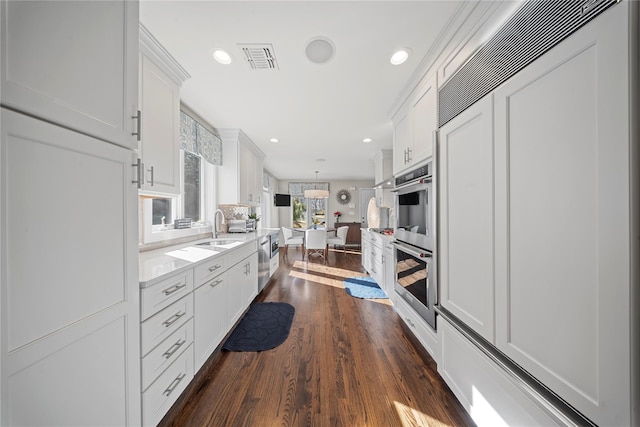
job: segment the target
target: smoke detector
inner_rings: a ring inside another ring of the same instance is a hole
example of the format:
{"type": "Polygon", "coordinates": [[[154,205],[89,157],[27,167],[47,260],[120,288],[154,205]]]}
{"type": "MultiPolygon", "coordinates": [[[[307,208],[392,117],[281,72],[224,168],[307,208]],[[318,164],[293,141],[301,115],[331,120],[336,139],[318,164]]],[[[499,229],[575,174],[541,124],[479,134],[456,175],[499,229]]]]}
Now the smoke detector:
{"type": "Polygon", "coordinates": [[[323,37],[315,37],[314,39],[310,40],[307,44],[305,48],[305,53],[308,59],[312,62],[318,64],[322,64],[330,61],[334,57],[335,51],[335,47],[333,43],[330,39],[323,37]]]}
{"type": "Polygon", "coordinates": [[[242,51],[247,61],[253,70],[277,70],[279,69],[272,44],[268,43],[255,43],[253,44],[241,43],[236,44],[242,51]]]}

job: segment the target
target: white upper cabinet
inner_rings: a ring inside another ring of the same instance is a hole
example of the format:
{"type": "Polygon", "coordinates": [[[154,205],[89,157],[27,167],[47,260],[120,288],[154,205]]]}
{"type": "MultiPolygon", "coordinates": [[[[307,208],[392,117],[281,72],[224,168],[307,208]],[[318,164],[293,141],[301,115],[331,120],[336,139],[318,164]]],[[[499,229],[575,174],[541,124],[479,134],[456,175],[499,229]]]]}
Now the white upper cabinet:
{"type": "Polygon", "coordinates": [[[140,25],[140,60],[139,107],[141,114],[141,130],[139,150],[143,170],[141,192],[152,195],[173,196],[180,194],[180,89],[182,82],[189,77],[188,73],[184,70],[146,29],[140,25]]]}
{"type": "Polygon", "coordinates": [[[138,145],[134,134],[138,132],[137,105],[138,3],[133,1],[113,1],[58,2],[48,1],[2,1],[1,59],[2,63],[1,98],[3,105],[48,121],[55,122],[83,133],[133,149],[138,145]]]}
{"type": "Polygon", "coordinates": [[[418,164],[432,156],[433,152],[433,132],[438,128],[437,102],[438,98],[437,93],[436,74],[423,80],[394,117],[393,122],[394,129],[393,162],[393,173],[396,174],[418,164]]]}
{"type": "Polygon", "coordinates": [[[219,169],[218,204],[235,204],[251,206],[259,206],[262,201],[263,187],[262,183],[264,154],[249,138],[241,129],[221,129],[220,134],[223,145],[223,164],[219,169]]]}
{"type": "Polygon", "coordinates": [[[394,204],[394,199],[393,194],[390,189],[394,184],[392,175],[393,175],[393,150],[380,150],[374,158],[374,181],[377,186],[381,184],[381,187],[375,189],[376,205],[379,207],[387,207],[392,208],[394,204]],[[385,179],[391,179],[390,183],[387,185],[385,179]]]}
{"type": "Polygon", "coordinates": [[[439,263],[440,304],[490,342],[494,341],[494,193],[493,177],[494,152],[492,95],[488,95],[446,124],[440,131],[438,158],[439,170],[438,174],[439,190],[439,263]]]}
{"type": "Polygon", "coordinates": [[[631,78],[630,60],[631,44],[629,26],[632,2],[622,2],[613,6],[508,81],[495,92],[496,213],[496,339],[498,348],[552,390],[598,425],[638,425],[632,416],[638,397],[633,394],[633,373],[639,362],[633,356],[634,305],[629,299],[639,285],[634,279],[638,259],[633,240],[637,240],[637,193],[637,157],[629,156],[637,148],[630,132],[631,78]]]}

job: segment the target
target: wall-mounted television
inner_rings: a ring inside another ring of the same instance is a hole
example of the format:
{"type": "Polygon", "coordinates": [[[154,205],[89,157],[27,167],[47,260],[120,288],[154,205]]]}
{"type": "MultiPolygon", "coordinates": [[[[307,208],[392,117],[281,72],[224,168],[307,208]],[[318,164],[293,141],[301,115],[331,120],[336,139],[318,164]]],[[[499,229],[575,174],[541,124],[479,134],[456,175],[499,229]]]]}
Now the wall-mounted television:
{"type": "Polygon", "coordinates": [[[276,193],[274,196],[274,206],[291,206],[291,198],[290,194],[280,194],[276,193]]]}

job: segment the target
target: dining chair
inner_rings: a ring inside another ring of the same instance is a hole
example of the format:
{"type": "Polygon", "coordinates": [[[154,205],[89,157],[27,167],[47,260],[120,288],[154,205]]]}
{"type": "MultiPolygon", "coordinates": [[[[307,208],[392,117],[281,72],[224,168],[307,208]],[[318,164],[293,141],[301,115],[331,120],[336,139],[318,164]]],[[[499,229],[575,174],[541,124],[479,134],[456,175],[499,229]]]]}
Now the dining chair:
{"type": "Polygon", "coordinates": [[[346,251],[346,240],[349,227],[347,226],[342,226],[337,228],[336,232],[336,236],[328,237],[327,240],[327,244],[330,245],[332,244],[334,247],[334,249],[339,245],[343,247],[343,253],[347,252],[346,251]]]}
{"type": "Polygon", "coordinates": [[[326,265],[327,245],[327,231],[320,229],[309,229],[305,231],[305,243],[304,248],[303,261],[306,254],[308,261],[312,253],[316,253],[324,258],[324,262],[326,265]]]}
{"type": "Polygon", "coordinates": [[[294,230],[288,227],[282,227],[282,229],[284,240],[284,256],[288,256],[288,246],[291,245],[298,246],[302,246],[304,251],[304,241],[302,236],[293,236],[294,230]]]}

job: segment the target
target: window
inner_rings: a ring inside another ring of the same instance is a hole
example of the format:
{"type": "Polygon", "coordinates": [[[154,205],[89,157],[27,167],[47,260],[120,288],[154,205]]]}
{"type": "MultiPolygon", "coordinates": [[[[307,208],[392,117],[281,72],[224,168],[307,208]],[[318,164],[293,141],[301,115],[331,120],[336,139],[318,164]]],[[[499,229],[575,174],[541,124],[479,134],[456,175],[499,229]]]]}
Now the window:
{"type": "Polygon", "coordinates": [[[173,202],[173,198],[153,198],[152,201],[152,225],[162,225],[169,224],[173,222],[172,214],[173,202]]]}
{"type": "Polygon", "coordinates": [[[201,206],[201,170],[202,162],[201,157],[188,152],[183,152],[184,159],[183,164],[183,210],[185,218],[191,218],[193,222],[201,221],[201,206]]]}

